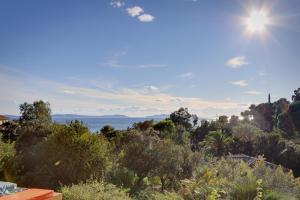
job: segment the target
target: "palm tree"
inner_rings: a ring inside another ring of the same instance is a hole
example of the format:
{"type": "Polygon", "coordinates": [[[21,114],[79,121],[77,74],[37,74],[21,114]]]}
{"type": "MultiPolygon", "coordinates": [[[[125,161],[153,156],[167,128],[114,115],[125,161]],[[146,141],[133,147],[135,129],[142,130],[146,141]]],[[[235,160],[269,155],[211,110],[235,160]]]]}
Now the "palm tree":
{"type": "Polygon", "coordinates": [[[232,141],[232,137],[229,136],[225,134],[220,131],[211,131],[205,138],[204,143],[206,148],[213,152],[218,156],[224,155],[228,147],[228,146],[232,141]]]}

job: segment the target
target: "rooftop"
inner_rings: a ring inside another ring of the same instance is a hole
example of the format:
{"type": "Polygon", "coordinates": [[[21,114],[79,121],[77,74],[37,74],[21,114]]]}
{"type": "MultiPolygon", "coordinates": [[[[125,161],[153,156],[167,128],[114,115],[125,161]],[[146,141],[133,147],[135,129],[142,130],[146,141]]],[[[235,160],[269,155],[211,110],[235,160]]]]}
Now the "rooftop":
{"type": "Polygon", "coordinates": [[[0,115],[0,119],[1,121],[5,120],[9,120],[9,118],[3,115],[0,115]]]}

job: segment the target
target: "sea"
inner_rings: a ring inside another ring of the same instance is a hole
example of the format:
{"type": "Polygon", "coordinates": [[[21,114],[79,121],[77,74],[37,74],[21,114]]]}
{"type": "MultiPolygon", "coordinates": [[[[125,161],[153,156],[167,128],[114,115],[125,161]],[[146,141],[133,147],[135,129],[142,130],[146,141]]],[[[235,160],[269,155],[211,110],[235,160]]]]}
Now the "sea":
{"type": "Polygon", "coordinates": [[[150,120],[159,121],[163,119],[161,118],[134,118],[130,117],[122,118],[109,118],[89,117],[52,117],[53,121],[58,123],[62,123],[62,124],[70,122],[73,120],[77,120],[81,121],[89,127],[89,128],[92,132],[96,132],[100,130],[103,126],[108,125],[112,126],[113,127],[118,130],[124,130],[131,126],[135,123],[138,122],[142,122],[146,120],[150,120]]]}

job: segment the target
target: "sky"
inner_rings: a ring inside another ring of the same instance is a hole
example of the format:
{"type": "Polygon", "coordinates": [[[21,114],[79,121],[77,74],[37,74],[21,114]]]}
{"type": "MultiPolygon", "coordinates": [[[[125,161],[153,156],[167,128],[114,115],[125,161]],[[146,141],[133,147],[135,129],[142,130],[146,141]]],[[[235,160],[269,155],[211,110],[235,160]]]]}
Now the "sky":
{"type": "Polygon", "coordinates": [[[238,115],[251,104],[266,102],[269,92],[273,101],[283,97],[290,100],[294,89],[300,87],[300,0],[223,0],[217,1],[205,0],[27,0],[0,0],[0,114],[19,114],[18,106],[22,103],[42,100],[50,102],[52,113],[57,114],[107,115],[114,114],[122,114],[130,116],[143,116],[157,114],[167,114],[181,107],[188,107],[191,113],[195,113],[200,117],[212,118],[221,115],[238,115]]]}

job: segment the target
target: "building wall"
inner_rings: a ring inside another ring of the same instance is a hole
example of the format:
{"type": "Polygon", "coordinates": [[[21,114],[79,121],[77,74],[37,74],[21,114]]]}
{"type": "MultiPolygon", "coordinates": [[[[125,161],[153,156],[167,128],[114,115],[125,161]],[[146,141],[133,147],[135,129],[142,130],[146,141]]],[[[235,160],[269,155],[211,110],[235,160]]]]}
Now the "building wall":
{"type": "Polygon", "coordinates": [[[0,120],[0,125],[1,125],[6,122],[8,122],[8,120],[0,120]]]}

